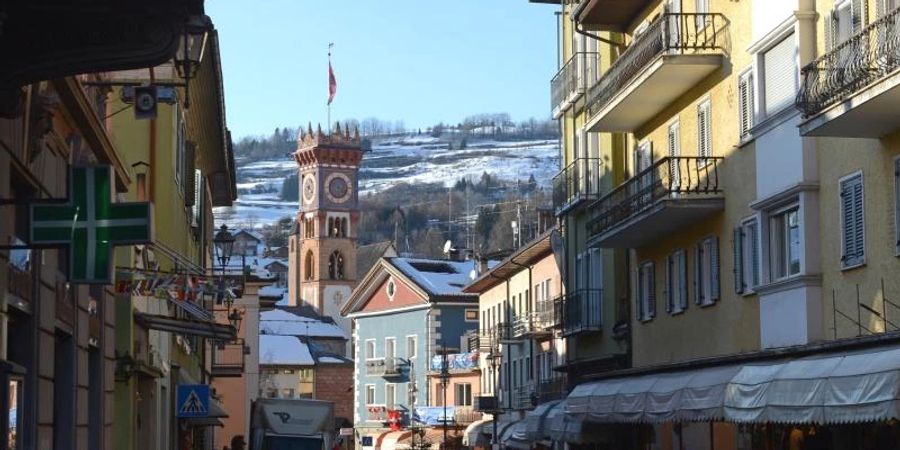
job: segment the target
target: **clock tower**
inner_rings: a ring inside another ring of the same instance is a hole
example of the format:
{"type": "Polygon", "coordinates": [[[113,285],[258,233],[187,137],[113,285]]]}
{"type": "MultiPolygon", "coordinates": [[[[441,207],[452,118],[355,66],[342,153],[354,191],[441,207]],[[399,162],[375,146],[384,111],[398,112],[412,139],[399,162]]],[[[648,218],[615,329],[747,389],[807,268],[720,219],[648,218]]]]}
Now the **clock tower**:
{"type": "Polygon", "coordinates": [[[362,156],[358,131],[342,130],[339,123],[332,134],[324,134],[320,127],[314,132],[311,125],[298,137],[298,149],[293,155],[298,167],[300,195],[300,205],[296,220],[295,232],[289,237],[289,301],[291,305],[307,305],[313,307],[319,314],[332,317],[350,336],[350,320],[340,316],[340,311],[356,283],[356,242],[360,215],[358,204],[358,171],[362,156]]]}

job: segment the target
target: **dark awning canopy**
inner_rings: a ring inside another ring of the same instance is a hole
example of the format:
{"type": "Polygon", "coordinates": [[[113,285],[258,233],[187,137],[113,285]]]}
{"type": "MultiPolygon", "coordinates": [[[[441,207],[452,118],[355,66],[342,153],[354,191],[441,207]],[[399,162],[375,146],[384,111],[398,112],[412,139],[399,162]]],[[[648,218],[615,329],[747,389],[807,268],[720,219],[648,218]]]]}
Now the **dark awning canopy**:
{"type": "Polygon", "coordinates": [[[142,313],[135,313],[135,320],[148,328],[157,330],[202,337],[218,340],[229,341],[236,339],[236,329],[231,325],[221,324],[213,322],[181,319],[174,318],[165,316],[142,313]]]}

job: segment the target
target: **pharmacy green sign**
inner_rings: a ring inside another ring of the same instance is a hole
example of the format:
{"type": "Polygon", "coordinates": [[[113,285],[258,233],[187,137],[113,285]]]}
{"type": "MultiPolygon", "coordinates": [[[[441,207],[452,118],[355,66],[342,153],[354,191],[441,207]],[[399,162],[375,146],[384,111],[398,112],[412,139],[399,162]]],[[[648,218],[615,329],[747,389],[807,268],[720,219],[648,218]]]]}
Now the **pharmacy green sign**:
{"type": "Polygon", "coordinates": [[[113,172],[110,166],[94,166],[88,167],[72,166],[69,172],[68,202],[55,204],[37,203],[31,205],[31,246],[67,246],[69,251],[68,265],[70,282],[88,284],[108,284],[112,282],[112,251],[114,246],[121,245],[150,243],[152,239],[151,203],[113,203],[113,172]]]}

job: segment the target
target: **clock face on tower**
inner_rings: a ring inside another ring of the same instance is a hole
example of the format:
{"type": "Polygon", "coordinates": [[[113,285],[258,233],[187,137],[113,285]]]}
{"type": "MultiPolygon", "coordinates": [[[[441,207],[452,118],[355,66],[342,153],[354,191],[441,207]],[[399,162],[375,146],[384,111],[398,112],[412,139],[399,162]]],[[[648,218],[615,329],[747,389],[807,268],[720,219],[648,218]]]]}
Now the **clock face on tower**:
{"type": "Polygon", "coordinates": [[[349,177],[345,174],[336,172],[328,175],[325,183],[327,187],[326,195],[331,202],[338,203],[345,203],[351,196],[352,192],[351,181],[349,177]]]}
{"type": "Polygon", "coordinates": [[[316,182],[314,176],[311,174],[307,174],[303,179],[303,197],[304,203],[309,204],[313,202],[315,198],[316,190],[316,182]]]}

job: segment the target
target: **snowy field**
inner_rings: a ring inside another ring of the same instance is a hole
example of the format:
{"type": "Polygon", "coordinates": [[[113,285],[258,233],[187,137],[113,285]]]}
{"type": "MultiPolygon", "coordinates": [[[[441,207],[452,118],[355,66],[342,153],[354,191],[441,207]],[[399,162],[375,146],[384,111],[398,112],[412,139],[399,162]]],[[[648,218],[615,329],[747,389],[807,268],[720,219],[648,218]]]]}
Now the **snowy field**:
{"type": "MultiPolygon", "coordinates": [[[[448,143],[429,137],[409,137],[375,142],[371,151],[365,154],[360,172],[360,187],[362,195],[379,192],[399,183],[426,183],[441,182],[448,187],[461,178],[469,177],[476,182],[484,171],[505,180],[527,180],[532,174],[541,186],[548,187],[551,179],[559,170],[558,155],[560,150],[556,140],[520,141],[471,140],[466,149],[448,149],[448,143]]],[[[286,157],[282,160],[269,160],[243,164],[237,160],[238,190],[268,190],[273,192],[241,194],[233,207],[215,208],[216,221],[226,223],[230,226],[258,227],[295,214],[298,207],[297,202],[284,202],[279,200],[279,194],[284,178],[293,172],[296,166],[292,159],[286,157]]]]}

